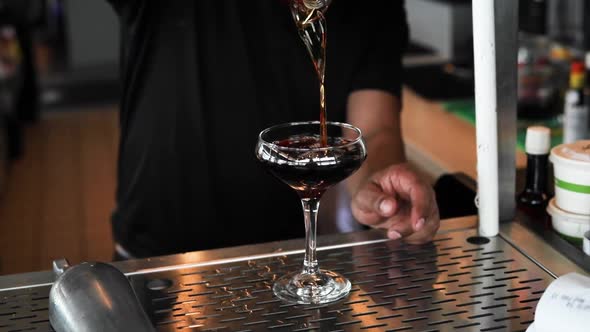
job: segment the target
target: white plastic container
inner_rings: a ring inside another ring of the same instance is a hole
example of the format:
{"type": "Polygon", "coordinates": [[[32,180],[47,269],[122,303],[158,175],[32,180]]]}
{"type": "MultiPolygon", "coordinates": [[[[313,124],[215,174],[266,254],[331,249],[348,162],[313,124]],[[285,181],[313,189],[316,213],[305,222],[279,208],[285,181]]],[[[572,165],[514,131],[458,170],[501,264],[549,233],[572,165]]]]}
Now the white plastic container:
{"type": "Polygon", "coordinates": [[[590,230],[590,216],[570,213],[561,209],[556,206],[556,200],[552,199],[547,207],[547,211],[552,218],[552,223],[554,230],[560,234],[575,240],[582,242],[585,233],[590,230]]]}
{"type": "Polygon", "coordinates": [[[572,143],[559,145],[551,150],[550,160],[553,164],[555,180],[555,197],[557,206],[562,210],[577,214],[590,215],[590,140],[583,140],[572,143]]]}

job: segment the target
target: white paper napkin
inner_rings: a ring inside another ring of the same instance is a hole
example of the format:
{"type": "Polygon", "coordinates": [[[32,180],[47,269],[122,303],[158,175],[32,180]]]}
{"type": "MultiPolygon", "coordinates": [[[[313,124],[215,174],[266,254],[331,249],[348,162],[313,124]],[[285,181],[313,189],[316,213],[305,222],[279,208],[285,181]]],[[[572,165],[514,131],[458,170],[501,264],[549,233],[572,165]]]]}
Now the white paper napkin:
{"type": "Polygon", "coordinates": [[[570,273],[560,277],[551,283],[542,296],[537,306],[535,313],[535,321],[527,330],[527,332],[554,332],[558,331],[577,332],[585,332],[590,331],[590,278],[576,273],[570,273]]]}
{"type": "Polygon", "coordinates": [[[533,322],[528,328],[526,331],[527,332],[537,332],[536,327],[535,329],[535,325],[533,322]]]}

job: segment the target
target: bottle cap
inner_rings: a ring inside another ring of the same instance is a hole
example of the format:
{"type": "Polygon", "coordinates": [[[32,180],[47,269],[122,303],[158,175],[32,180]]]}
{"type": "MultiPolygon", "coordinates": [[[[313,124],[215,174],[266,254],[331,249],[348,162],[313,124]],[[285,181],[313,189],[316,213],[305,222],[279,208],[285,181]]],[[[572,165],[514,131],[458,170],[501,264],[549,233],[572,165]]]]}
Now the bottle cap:
{"type": "Polygon", "coordinates": [[[551,144],[551,133],[549,128],[542,126],[532,126],[527,128],[525,143],[525,149],[527,154],[540,155],[548,154],[550,150],[551,144]]]}
{"type": "Polygon", "coordinates": [[[565,47],[561,45],[554,45],[551,47],[550,54],[551,58],[554,60],[562,61],[566,61],[570,60],[571,56],[571,54],[569,50],[565,47]]]}
{"type": "Polygon", "coordinates": [[[585,70],[585,66],[583,62],[581,61],[579,61],[575,60],[577,61],[572,61],[571,66],[571,73],[584,73],[585,70]]]}

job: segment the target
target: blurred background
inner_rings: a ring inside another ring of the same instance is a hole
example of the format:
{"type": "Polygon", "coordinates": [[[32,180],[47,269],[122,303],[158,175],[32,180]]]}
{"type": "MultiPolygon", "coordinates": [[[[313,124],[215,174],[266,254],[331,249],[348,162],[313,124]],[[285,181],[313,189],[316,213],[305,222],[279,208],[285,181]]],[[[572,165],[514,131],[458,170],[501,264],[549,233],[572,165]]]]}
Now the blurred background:
{"type": "Polygon", "coordinates": [[[119,44],[119,30],[118,19],[109,4],[102,0],[0,0],[0,274],[48,269],[52,257],[71,255],[76,262],[88,258],[110,261],[113,250],[109,222],[114,203],[115,173],[118,139],[117,104],[119,95],[118,68],[119,44]]]}
{"type": "MultiPolygon", "coordinates": [[[[110,215],[114,206],[114,199],[118,136],[119,58],[119,29],[117,17],[105,0],[0,0],[0,274],[49,269],[52,259],[66,257],[73,263],[85,260],[111,261],[113,247],[110,231],[110,215]]],[[[406,0],[411,42],[404,59],[405,73],[403,129],[408,158],[435,186],[443,218],[474,214],[475,168],[474,102],[471,4],[470,0],[406,0]]],[[[543,124],[553,129],[554,143],[561,142],[564,95],[569,88],[570,63],[584,60],[590,45],[590,3],[582,0],[520,0],[520,16],[518,64],[519,92],[518,116],[519,120],[517,170],[525,169],[524,131],[530,124],[543,124]]]]}

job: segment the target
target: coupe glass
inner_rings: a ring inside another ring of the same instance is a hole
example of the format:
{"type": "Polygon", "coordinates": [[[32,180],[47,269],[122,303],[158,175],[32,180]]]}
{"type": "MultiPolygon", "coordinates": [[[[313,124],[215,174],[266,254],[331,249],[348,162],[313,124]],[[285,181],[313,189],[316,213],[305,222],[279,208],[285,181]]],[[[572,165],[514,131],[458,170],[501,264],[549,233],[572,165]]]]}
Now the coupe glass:
{"type": "Polygon", "coordinates": [[[332,122],[327,122],[328,146],[320,146],[320,122],[296,122],[277,125],[264,130],[259,135],[256,151],[257,158],[272,174],[295,190],[300,197],[303,209],[306,234],[305,256],[302,270],[285,275],[276,281],[273,287],[275,295],[286,302],[304,304],[318,304],[331,302],[345,297],[351,289],[350,281],[336,272],[325,270],[320,270],[316,255],[316,230],[317,216],[320,200],[324,192],[330,187],[345,179],[357,170],[366,158],[366,147],[359,129],[349,124],[332,122]]]}

